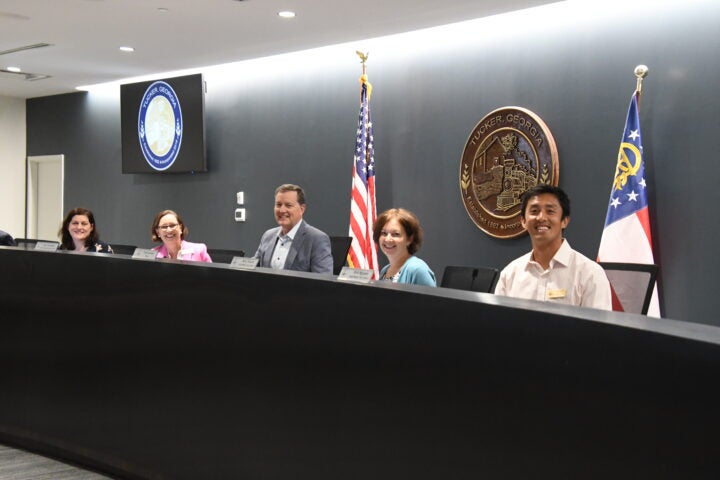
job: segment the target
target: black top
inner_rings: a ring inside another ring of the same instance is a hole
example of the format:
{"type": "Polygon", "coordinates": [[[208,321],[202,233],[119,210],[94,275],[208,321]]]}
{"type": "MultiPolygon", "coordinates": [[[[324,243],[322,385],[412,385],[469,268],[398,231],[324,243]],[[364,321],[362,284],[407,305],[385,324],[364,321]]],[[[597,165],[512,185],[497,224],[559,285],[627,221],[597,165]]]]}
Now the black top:
{"type": "Polygon", "coordinates": [[[98,241],[93,244],[87,247],[86,252],[93,253],[114,253],[111,246],[103,241],[98,241]]]}
{"type": "Polygon", "coordinates": [[[111,246],[106,243],[101,241],[97,241],[94,245],[88,246],[86,252],[101,253],[114,253],[111,246]]]}

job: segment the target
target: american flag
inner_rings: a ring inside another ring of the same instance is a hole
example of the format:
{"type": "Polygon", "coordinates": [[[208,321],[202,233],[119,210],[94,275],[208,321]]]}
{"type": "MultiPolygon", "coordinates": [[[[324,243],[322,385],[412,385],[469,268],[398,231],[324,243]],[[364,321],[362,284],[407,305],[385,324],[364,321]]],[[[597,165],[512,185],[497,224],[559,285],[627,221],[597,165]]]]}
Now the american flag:
{"type": "Polygon", "coordinates": [[[379,275],[378,268],[377,250],[373,238],[373,225],[377,216],[376,207],[375,184],[375,169],[372,125],[369,104],[369,91],[371,87],[367,80],[367,76],[363,74],[360,80],[362,84],[360,107],[353,165],[353,173],[349,235],[353,238],[348,255],[348,265],[353,268],[369,269],[375,272],[373,278],[377,279],[379,275]]]}
{"type": "MultiPolygon", "coordinates": [[[[642,142],[638,108],[638,92],[634,93],[631,99],[618,157],[606,218],[598,255],[598,261],[652,264],[654,260],[647,196],[647,186],[644,167],[642,142]]],[[[647,315],[659,317],[660,313],[657,286],[656,284],[647,315]]],[[[613,310],[622,310],[621,304],[613,297],[613,310]]]]}

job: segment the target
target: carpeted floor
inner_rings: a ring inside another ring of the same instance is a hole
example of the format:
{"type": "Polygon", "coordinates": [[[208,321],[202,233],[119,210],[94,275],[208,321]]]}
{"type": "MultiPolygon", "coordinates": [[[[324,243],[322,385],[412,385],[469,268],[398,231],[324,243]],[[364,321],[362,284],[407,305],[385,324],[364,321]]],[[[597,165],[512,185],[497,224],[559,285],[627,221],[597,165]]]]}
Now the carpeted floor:
{"type": "Polygon", "coordinates": [[[24,451],[0,445],[0,480],[110,480],[110,478],[93,472],[88,471],[51,459],[24,451]]]}

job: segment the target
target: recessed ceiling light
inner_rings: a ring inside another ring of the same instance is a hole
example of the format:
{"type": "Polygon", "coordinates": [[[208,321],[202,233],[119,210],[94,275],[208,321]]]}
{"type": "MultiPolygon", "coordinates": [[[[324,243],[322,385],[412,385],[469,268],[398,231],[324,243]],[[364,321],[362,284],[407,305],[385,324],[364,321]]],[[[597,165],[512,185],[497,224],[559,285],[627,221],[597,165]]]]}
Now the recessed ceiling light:
{"type": "Polygon", "coordinates": [[[123,46],[119,47],[119,50],[125,52],[133,52],[135,51],[134,47],[128,46],[123,46]]]}
{"type": "Polygon", "coordinates": [[[169,8],[163,7],[158,7],[157,10],[162,13],[166,13],[169,12],[169,8]]]}
{"type": "Polygon", "coordinates": [[[6,70],[10,72],[18,73],[22,71],[21,70],[19,67],[12,66],[8,66],[6,70]]]}
{"type": "Polygon", "coordinates": [[[293,18],[296,16],[295,12],[291,11],[280,11],[277,15],[283,18],[293,18]]]}

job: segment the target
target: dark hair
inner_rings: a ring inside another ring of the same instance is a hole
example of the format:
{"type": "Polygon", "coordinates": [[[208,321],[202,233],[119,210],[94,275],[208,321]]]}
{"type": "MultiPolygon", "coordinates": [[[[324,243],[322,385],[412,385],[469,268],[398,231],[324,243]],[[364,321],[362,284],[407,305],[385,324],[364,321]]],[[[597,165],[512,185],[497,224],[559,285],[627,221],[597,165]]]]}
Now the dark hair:
{"type": "Polygon", "coordinates": [[[412,254],[416,253],[422,244],[424,233],[419,221],[416,215],[408,210],[401,208],[394,208],[385,211],[378,216],[373,227],[373,238],[376,243],[379,243],[381,231],[385,225],[392,219],[397,219],[400,224],[403,228],[406,234],[411,240],[408,246],[408,252],[412,254]]]}
{"type": "Polygon", "coordinates": [[[570,200],[567,194],[559,187],[546,184],[539,184],[525,192],[522,196],[521,201],[521,209],[520,213],[522,218],[525,218],[526,207],[531,198],[543,194],[553,194],[558,200],[562,209],[562,215],[561,219],[564,219],[570,216],[570,200]]]}
{"type": "Polygon", "coordinates": [[[279,193],[283,193],[293,191],[297,193],[297,197],[299,205],[305,205],[306,203],[304,190],[300,186],[292,184],[283,184],[276,188],[275,193],[275,197],[279,193]]]}
{"type": "Polygon", "coordinates": [[[86,208],[78,207],[69,211],[65,217],[58,232],[58,235],[61,239],[60,249],[67,250],[75,250],[75,245],[69,230],[69,226],[74,216],[82,215],[87,217],[89,222],[93,228],[87,239],[85,241],[85,246],[88,247],[98,242],[99,240],[99,233],[96,227],[94,216],[92,212],[86,208]]]}
{"type": "Polygon", "coordinates": [[[161,238],[157,234],[159,223],[162,217],[166,215],[172,215],[176,217],[178,223],[181,227],[181,240],[184,240],[189,233],[189,231],[179,214],[174,211],[170,210],[163,210],[156,215],[153,222],[151,229],[151,237],[152,241],[157,242],[162,242],[161,238]]]}

